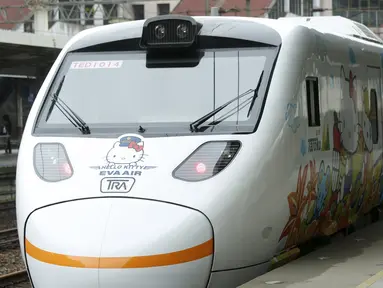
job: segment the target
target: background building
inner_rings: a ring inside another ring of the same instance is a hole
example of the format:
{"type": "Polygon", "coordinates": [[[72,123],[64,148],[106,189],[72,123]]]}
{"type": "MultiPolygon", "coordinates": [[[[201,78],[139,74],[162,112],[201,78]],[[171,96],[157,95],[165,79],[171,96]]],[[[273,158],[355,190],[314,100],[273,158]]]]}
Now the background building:
{"type": "Polygon", "coordinates": [[[229,15],[264,17],[276,19],[280,17],[311,16],[324,16],[339,15],[361,23],[369,27],[379,36],[383,39],[383,0],[248,0],[181,0],[179,4],[175,7],[173,13],[192,15],[208,15],[211,6],[219,7],[222,16],[229,15]],[[248,12],[246,1],[250,3],[248,12]]]}
{"type": "Polygon", "coordinates": [[[125,21],[138,20],[164,14],[169,14],[174,8],[180,0],[81,0],[0,0],[0,29],[4,29],[32,33],[49,33],[69,35],[72,36],[80,31],[94,26],[98,26],[121,21],[125,21]]]}

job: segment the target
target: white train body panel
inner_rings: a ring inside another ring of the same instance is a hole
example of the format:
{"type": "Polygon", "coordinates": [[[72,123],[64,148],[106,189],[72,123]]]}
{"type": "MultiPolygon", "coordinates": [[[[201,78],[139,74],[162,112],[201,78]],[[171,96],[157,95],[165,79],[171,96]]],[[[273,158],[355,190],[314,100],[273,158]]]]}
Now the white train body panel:
{"type": "Polygon", "coordinates": [[[42,86],[29,115],[20,147],[17,168],[17,216],[21,250],[35,288],[58,287],[235,287],[266,271],[270,259],[278,252],[298,244],[318,234],[331,234],[355,221],[357,216],[380,204],[382,136],[381,59],[382,45],[331,32],[323,25],[324,34],[318,28],[310,29],[304,19],[288,20],[251,19],[231,17],[194,17],[206,26],[213,27],[211,36],[225,36],[237,20],[237,37],[246,39],[248,31],[240,26],[255,23],[274,30],[280,36],[281,45],[270,75],[261,86],[265,94],[254,102],[260,118],[254,133],[203,133],[146,137],[146,133],[121,133],[115,137],[98,135],[94,137],[81,136],[37,135],[33,132],[41,106],[65,58],[70,51],[81,48],[88,41],[90,45],[127,38],[141,37],[143,20],[91,29],[78,34],[63,49],[42,86]],[[241,145],[233,160],[218,174],[206,180],[195,182],[176,179],[172,172],[200,146],[210,141],[240,141],[241,145]],[[70,178],[60,181],[44,181],[36,171],[36,145],[43,143],[60,143],[64,148],[74,174],[70,178]],[[318,77],[320,125],[310,127],[306,94],[306,77],[318,77]],[[119,146],[127,137],[139,137],[143,143],[138,151],[126,154],[119,146]],[[371,89],[376,89],[378,118],[374,120],[370,102],[371,89]],[[127,161],[135,153],[142,162],[127,161]],[[116,177],[120,182],[111,184],[116,177]]]}

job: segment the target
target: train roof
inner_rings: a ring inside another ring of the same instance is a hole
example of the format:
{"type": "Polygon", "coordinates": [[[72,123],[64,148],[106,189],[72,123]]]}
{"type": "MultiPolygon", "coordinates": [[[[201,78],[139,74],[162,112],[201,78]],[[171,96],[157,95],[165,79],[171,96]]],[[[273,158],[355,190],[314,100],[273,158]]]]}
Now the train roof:
{"type": "Polygon", "coordinates": [[[371,30],[366,26],[358,22],[339,16],[321,16],[317,17],[289,17],[279,18],[277,21],[283,25],[289,24],[294,25],[299,25],[311,28],[323,33],[332,34],[349,38],[354,38],[361,39],[365,41],[372,42],[381,45],[383,44],[383,40],[379,37],[371,30]]]}
{"type": "MultiPolygon", "coordinates": [[[[229,29],[224,29],[220,32],[218,28],[221,26],[231,25],[233,27],[246,23],[258,23],[262,29],[259,29],[255,32],[248,33],[249,29],[242,34],[248,34],[251,39],[253,34],[257,34],[258,40],[261,35],[270,42],[268,43],[277,45],[279,41],[283,41],[283,38],[287,37],[291,31],[298,26],[302,26],[317,30],[322,33],[336,35],[340,37],[348,38],[356,42],[382,47],[383,45],[383,40],[376,35],[368,28],[362,24],[340,16],[299,17],[285,17],[277,19],[228,16],[191,16],[196,20],[203,23],[203,27],[207,26],[213,31],[215,36],[223,35],[227,37],[231,36],[226,34],[229,29]]],[[[134,37],[141,37],[142,29],[145,20],[134,21],[112,24],[88,29],[79,33],[71,39],[63,50],[70,51],[80,49],[84,47],[107,42],[111,42],[134,37]]],[[[243,30],[236,29],[236,33],[243,30]]]]}

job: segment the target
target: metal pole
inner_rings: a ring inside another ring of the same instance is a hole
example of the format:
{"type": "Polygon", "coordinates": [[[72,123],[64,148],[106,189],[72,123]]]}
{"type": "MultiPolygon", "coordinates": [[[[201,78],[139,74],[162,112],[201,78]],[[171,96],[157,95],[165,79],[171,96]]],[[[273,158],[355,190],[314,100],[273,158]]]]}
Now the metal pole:
{"type": "Polygon", "coordinates": [[[247,16],[250,17],[250,0],[246,0],[246,4],[247,16]]]}
{"type": "Polygon", "coordinates": [[[209,6],[209,0],[205,0],[205,15],[209,15],[209,9],[210,11],[209,6]]]}
{"type": "MultiPolygon", "coordinates": [[[[315,9],[319,10],[321,7],[321,1],[319,0],[313,0],[313,9],[315,9]]],[[[316,17],[320,16],[320,12],[319,11],[315,11],[314,13],[313,11],[313,16],[316,17]]]]}

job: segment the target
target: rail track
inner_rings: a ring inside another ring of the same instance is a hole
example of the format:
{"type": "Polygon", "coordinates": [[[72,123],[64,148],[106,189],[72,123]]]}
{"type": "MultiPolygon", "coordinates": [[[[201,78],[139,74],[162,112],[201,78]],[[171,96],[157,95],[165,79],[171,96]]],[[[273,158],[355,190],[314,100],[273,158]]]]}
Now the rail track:
{"type": "MultiPolygon", "coordinates": [[[[5,218],[0,220],[8,219],[3,215],[12,215],[8,213],[16,208],[15,201],[15,173],[14,169],[8,169],[9,171],[2,169],[0,175],[0,211],[5,218]]],[[[4,272],[8,274],[0,275],[0,288],[7,287],[29,287],[29,278],[26,270],[23,270],[24,267],[16,267],[19,265],[11,265],[16,272],[8,273],[6,268],[4,272]]],[[[10,251],[19,247],[19,243],[17,231],[17,228],[2,230],[0,229],[0,252],[5,253],[6,257],[11,257],[10,251]]],[[[6,260],[0,265],[8,265],[6,260]]],[[[6,225],[0,225],[3,229],[8,227],[6,225]]],[[[14,227],[15,223],[9,227],[14,227]]]]}
{"type": "Polygon", "coordinates": [[[0,251],[3,250],[9,249],[16,248],[19,246],[18,234],[17,233],[17,228],[11,228],[13,229],[9,229],[0,231],[0,251]]]}
{"type": "Polygon", "coordinates": [[[16,176],[15,173],[0,173],[0,212],[15,209],[15,180],[16,176]]]}
{"type": "Polygon", "coordinates": [[[16,208],[16,205],[14,200],[10,200],[12,201],[8,201],[0,202],[0,211],[4,211],[11,210],[16,208]]]}
{"type": "Polygon", "coordinates": [[[12,210],[16,208],[15,201],[15,177],[16,179],[15,173],[0,173],[0,212],[5,211],[12,210]]]}
{"type": "Polygon", "coordinates": [[[28,274],[26,270],[19,270],[21,271],[14,272],[0,276],[0,288],[11,287],[15,286],[14,285],[26,282],[29,282],[29,279],[28,274]]]}

